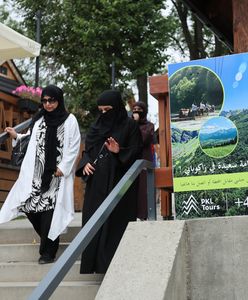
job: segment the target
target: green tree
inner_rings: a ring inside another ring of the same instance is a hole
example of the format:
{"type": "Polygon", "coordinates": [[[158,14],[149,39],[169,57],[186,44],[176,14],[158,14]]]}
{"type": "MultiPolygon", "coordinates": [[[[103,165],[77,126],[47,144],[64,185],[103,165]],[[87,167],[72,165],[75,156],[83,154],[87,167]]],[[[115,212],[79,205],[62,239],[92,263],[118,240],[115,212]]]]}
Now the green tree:
{"type": "Polygon", "coordinates": [[[202,101],[205,103],[207,102],[212,105],[215,105],[215,108],[220,109],[223,103],[223,99],[224,95],[223,88],[220,81],[216,75],[212,72],[205,68],[198,66],[189,66],[180,70],[171,76],[170,80],[171,84],[170,96],[171,98],[171,111],[176,114],[182,108],[190,108],[194,102],[198,107],[202,101]]]}
{"type": "Polygon", "coordinates": [[[73,1],[45,0],[12,0],[16,8],[23,13],[25,25],[34,36],[35,20],[35,13],[40,9],[42,13],[42,28],[41,41],[42,45],[41,60],[46,69],[46,77],[42,82],[51,81],[62,84],[69,100],[70,109],[74,111],[82,121],[82,127],[87,127],[93,116],[95,107],[93,103],[98,93],[111,86],[111,65],[114,59],[115,67],[116,85],[122,90],[126,88],[130,80],[135,79],[139,90],[139,99],[147,103],[147,75],[159,72],[166,61],[164,50],[169,44],[168,31],[173,32],[175,26],[173,18],[162,16],[167,1],[157,0],[134,1],[130,0],[91,0],[85,1],[77,0],[73,1]]]}

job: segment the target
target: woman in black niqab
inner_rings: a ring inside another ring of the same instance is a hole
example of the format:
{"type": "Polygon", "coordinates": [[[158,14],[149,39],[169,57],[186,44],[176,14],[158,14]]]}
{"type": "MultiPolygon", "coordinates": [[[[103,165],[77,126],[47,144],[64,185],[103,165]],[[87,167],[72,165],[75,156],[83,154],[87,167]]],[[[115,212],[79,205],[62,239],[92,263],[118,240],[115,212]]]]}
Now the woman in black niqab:
{"type": "MultiPolygon", "coordinates": [[[[135,119],[139,126],[142,136],[143,141],[142,158],[149,161],[153,162],[153,154],[154,132],[154,124],[147,120],[147,116],[148,110],[146,104],[140,101],[134,103],[133,108],[133,119],[135,119]]],[[[139,180],[140,184],[139,185],[138,198],[137,213],[137,217],[141,220],[146,220],[148,216],[147,201],[147,176],[145,171],[143,170],[139,176],[139,180]]]]}
{"type": "MultiPolygon", "coordinates": [[[[98,97],[97,102],[98,108],[102,111],[91,127],[86,137],[85,150],[81,164],[81,168],[84,174],[90,175],[86,185],[83,210],[83,218],[82,222],[83,227],[137,158],[139,158],[142,147],[142,139],[140,131],[136,122],[128,117],[119,91],[106,90],[98,97]],[[98,157],[96,165],[91,164],[98,157]],[[101,155],[98,154],[101,149],[101,155]]],[[[109,265],[122,236],[129,221],[136,221],[136,184],[133,184],[129,191],[123,197],[113,211],[108,219],[87,247],[82,255],[82,259],[80,273],[105,273],[109,265]]]]}
{"type": "Polygon", "coordinates": [[[110,106],[113,108],[105,112],[99,112],[99,115],[96,120],[90,128],[86,138],[86,151],[97,145],[102,145],[113,132],[120,126],[122,122],[126,120],[128,116],[122,100],[121,95],[119,91],[110,90],[106,90],[98,97],[97,102],[98,107],[101,106],[110,106]]]}

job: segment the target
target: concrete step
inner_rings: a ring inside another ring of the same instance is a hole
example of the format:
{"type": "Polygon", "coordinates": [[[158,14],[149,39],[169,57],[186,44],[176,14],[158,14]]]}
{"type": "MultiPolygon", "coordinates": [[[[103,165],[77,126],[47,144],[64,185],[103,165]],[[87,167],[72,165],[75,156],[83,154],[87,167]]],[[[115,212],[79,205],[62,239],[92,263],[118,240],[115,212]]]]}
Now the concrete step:
{"type": "MultiPolygon", "coordinates": [[[[19,244],[24,243],[26,244],[31,243],[34,241],[39,242],[39,238],[37,234],[30,224],[29,224],[25,222],[24,224],[21,222],[12,221],[7,224],[4,224],[0,225],[0,245],[3,244],[19,244]]],[[[79,226],[70,226],[65,234],[61,234],[60,239],[61,242],[71,242],[80,230],[82,228],[79,226]]]]}
{"type": "MultiPolygon", "coordinates": [[[[38,265],[39,253],[39,238],[27,219],[23,218],[0,225],[0,300],[26,300],[43,277],[46,275],[53,264],[38,265]]],[[[80,256],[60,285],[49,299],[59,300],[64,299],[68,299],[72,300],[76,299],[93,300],[95,297],[103,278],[102,274],[79,274],[80,264],[80,256]]],[[[60,244],[57,256],[58,258],[81,229],[81,216],[79,213],[68,228],[66,233],[61,235],[60,240],[60,244]]]]}
{"type": "MultiPolygon", "coordinates": [[[[21,282],[25,281],[29,282],[34,281],[40,281],[49,271],[53,264],[40,265],[36,262],[16,262],[8,263],[2,262],[0,265],[0,282],[21,282]]],[[[101,281],[103,276],[100,274],[80,274],[80,261],[76,261],[63,280],[68,281],[92,281],[94,280],[101,281]]]]}
{"type": "MultiPolygon", "coordinates": [[[[0,244],[0,262],[8,262],[6,263],[15,262],[37,262],[40,256],[39,253],[39,244],[0,244]]],[[[68,245],[68,243],[60,243],[57,255],[57,259],[60,256],[68,245]]]]}
{"type": "MultiPolygon", "coordinates": [[[[80,281],[62,282],[49,299],[50,300],[60,300],[65,299],[76,300],[76,299],[93,300],[94,299],[102,281],[92,280],[94,281],[80,281]]],[[[3,282],[5,283],[0,282],[0,300],[26,300],[33,290],[38,284],[38,282],[13,282],[15,283],[3,282]]]]}

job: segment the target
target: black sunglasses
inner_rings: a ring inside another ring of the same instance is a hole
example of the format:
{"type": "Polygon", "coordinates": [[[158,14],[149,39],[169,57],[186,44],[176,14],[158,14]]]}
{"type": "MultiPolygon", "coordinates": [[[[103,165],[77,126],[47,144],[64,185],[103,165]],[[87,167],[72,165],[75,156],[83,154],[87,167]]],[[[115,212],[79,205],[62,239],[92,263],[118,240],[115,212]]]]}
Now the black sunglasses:
{"type": "Polygon", "coordinates": [[[46,98],[48,99],[42,98],[41,101],[42,104],[46,104],[48,102],[51,104],[55,104],[53,103],[57,102],[57,100],[53,98],[46,98]]]}

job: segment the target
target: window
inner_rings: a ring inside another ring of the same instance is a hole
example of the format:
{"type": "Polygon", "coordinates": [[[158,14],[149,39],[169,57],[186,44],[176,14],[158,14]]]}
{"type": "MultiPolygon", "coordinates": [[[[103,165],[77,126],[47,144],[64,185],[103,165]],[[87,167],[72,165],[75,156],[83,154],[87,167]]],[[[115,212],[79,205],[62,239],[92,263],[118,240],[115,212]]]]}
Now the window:
{"type": "Polygon", "coordinates": [[[7,75],[7,71],[8,71],[6,67],[2,66],[0,66],[0,73],[6,75],[7,75]]]}

